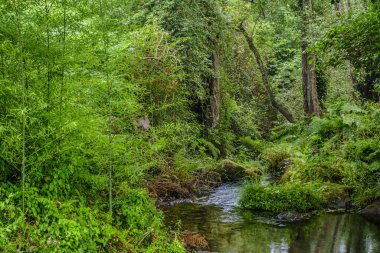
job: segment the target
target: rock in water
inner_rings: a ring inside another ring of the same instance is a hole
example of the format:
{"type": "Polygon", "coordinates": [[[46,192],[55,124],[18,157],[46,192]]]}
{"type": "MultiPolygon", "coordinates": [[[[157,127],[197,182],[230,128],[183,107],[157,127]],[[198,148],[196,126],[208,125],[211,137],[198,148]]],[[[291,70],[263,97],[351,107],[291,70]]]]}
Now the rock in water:
{"type": "Polygon", "coordinates": [[[380,225],[380,201],[376,201],[378,202],[375,202],[363,209],[359,212],[360,214],[369,220],[379,225],[380,225]]]}
{"type": "Polygon", "coordinates": [[[205,238],[205,237],[197,233],[188,231],[184,231],[181,235],[181,237],[184,243],[186,248],[190,250],[207,250],[209,247],[208,241],[205,238]]]}
{"type": "Polygon", "coordinates": [[[295,211],[290,211],[288,212],[280,213],[277,217],[277,219],[284,221],[292,222],[305,220],[306,219],[310,218],[310,216],[309,214],[299,213],[295,211]]]}

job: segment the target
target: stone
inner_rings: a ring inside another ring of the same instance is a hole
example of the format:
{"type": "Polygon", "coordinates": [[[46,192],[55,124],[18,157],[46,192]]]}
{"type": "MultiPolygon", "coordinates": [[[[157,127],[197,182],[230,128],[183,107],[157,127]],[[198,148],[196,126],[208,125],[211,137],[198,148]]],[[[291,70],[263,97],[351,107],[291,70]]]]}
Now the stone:
{"type": "Polygon", "coordinates": [[[380,225],[380,201],[376,201],[360,211],[359,212],[362,216],[375,223],[379,225],[380,225]]]}
{"type": "Polygon", "coordinates": [[[136,129],[143,131],[147,132],[150,128],[150,121],[148,117],[146,116],[145,116],[138,118],[136,121],[136,129]]]}
{"type": "Polygon", "coordinates": [[[180,237],[183,241],[185,246],[188,250],[198,250],[203,251],[201,250],[206,250],[209,248],[209,244],[206,238],[202,235],[194,232],[188,231],[184,231],[180,236],[180,237]]]}
{"type": "Polygon", "coordinates": [[[244,167],[230,160],[223,160],[221,166],[217,170],[221,175],[222,181],[225,182],[237,181],[247,176],[246,172],[244,167]]]}
{"type": "Polygon", "coordinates": [[[336,210],[340,210],[349,211],[351,209],[352,205],[352,203],[350,199],[344,198],[336,201],[330,205],[329,204],[329,209],[336,210]]]}
{"type": "Polygon", "coordinates": [[[282,221],[292,222],[301,221],[310,218],[310,214],[306,213],[299,213],[295,211],[289,211],[287,212],[281,213],[277,216],[277,220],[278,219],[282,221]]]}

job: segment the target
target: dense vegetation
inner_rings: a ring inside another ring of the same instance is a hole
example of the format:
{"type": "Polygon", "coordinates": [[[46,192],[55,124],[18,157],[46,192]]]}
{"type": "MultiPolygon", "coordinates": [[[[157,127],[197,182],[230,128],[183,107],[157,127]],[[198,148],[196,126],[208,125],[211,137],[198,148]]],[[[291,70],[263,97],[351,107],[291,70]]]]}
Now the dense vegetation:
{"type": "Polygon", "coordinates": [[[324,207],[340,198],[351,198],[356,209],[380,199],[380,22],[380,7],[378,1],[326,1],[162,0],[90,0],[86,1],[58,0],[32,1],[0,0],[0,251],[63,252],[184,252],[183,247],[177,233],[164,228],[162,215],[154,205],[155,198],[188,196],[206,184],[210,187],[221,180],[215,169],[232,160],[242,165],[254,177],[262,172],[270,173],[277,182],[265,187],[254,181],[248,184],[241,201],[244,206],[260,210],[279,212],[289,210],[307,211],[324,207]]]}
{"type": "Polygon", "coordinates": [[[380,112],[377,106],[373,104],[366,104],[361,108],[345,101],[341,101],[329,106],[329,110],[323,118],[316,117],[307,123],[303,122],[287,127],[274,129],[271,142],[267,143],[263,150],[261,157],[267,168],[278,180],[278,184],[264,187],[254,182],[248,185],[242,200],[243,205],[261,210],[279,212],[289,210],[307,211],[327,206],[342,199],[346,199],[350,197],[354,208],[360,208],[370,204],[379,199],[380,195],[380,143],[379,134],[380,112]],[[273,201],[260,201],[260,198],[273,201]]]}

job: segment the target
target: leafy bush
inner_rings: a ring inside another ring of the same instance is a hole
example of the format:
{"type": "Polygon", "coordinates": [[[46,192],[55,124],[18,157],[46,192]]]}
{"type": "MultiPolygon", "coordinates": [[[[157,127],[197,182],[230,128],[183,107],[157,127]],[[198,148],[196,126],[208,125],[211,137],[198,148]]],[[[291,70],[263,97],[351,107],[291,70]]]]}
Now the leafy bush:
{"type": "Polygon", "coordinates": [[[254,140],[248,136],[244,137],[242,137],[240,138],[240,142],[252,152],[254,156],[256,156],[260,154],[264,146],[264,145],[263,141],[258,139],[254,140]]]}
{"type": "Polygon", "coordinates": [[[378,32],[380,29],[379,16],[380,18],[380,6],[377,0],[378,3],[370,4],[368,10],[359,14],[360,15],[351,16],[339,25],[335,27],[328,32],[326,37],[323,41],[324,49],[332,52],[334,56],[331,61],[331,65],[336,65],[344,59],[349,61],[354,68],[354,70],[352,74],[355,79],[355,85],[357,89],[365,99],[371,99],[374,101],[378,101],[379,97],[379,89],[378,89],[380,74],[379,68],[380,62],[380,56],[378,52],[380,51],[380,36],[378,32]]]}
{"type": "Polygon", "coordinates": [[[290,184],[300,182],[336,183],[343,184],[348,187],[356,206],[362,206],[379,197],[374,189],[378,189],[380,174],[380,144],[379,140],[380,130],[378,119],[379,112],[377,106],[371,103],[367,103],[361,106],[351,102],[343,101],[339,101],[328,105],[328,114],[323,118],[313,117],[310,122],[297,123],[301,126],[293,126],[279,127],[272,137],[273,145],[265,150],[261,157],[267,164],[268,172],[276,172],[281,174],[281,183],[290,184]],[[286,168],[285,163],[290,157],[291,163],[286,168]],[[302,130],[295,134],[295,129],[302,130]]]}
{"type": "Polygon", "coordinates": [[[380,140],[378,139],[363,139],[353,142],[349,142],[345,149],[346,155],[347,158],[353,160],[359,160],[368,163],[374,162],[380,160],[380,140]]]}
{"type": "Polygon", "coordinates": [[[293,146],[289,144],[281,143],[283,144],[275,145],[266,149],[263,153],[263,157],[264,161],[268,164],[268,171],[276,173],[284,169],[283,167],[283,163],[284,161],[292,156],[291,150],[293,146]]]}
{"type": "Polygon", "coordinates": [[[344,125],[342,118],[338,117],[329,119],[330,118],[322,118],[314,117],[309,127],[312,134],[313,135],[317,135],[321,137],[323,139],[327,139],[332,137],[333,135],[338,133],[343,129],[344,125]]]}
{"type": "Polygon", "coordinates": [[[295,211],[306,212],[311,210],[320,208],[324,203],[323,197],[319,191],[319,188],[315,185],[310,183],[306,184],[298,183],[290,183],[292,184],[274,185],[266,186],[256,183],[251,183],[245,186],[244,191],[240,200],[240,204],[244,207],[256,210],[277,213],[288,211],[295,211]]]}
{"type": "Polygon", "coordinates": [[[111,222],[108,213],[100,211],[98,207],[94,209],[87,206],[80,200],[70,200],[62,201],[45,197],[35,188],[28,188],[23,201],[20,189],[3,185],[0,197],[0,227],[0,250],[6,252],[13,252],[18,249],[23,251],[52,252],[99,252],[114,252],[122,250],[127,251],[146,252],[150,249],[156,249],[169,250],[169,252],[182,252],[182,248],[176,240],[172,244],[165,240],[167,236],[160,228],[162,224],[161,216],[156,210],[144,192],[135,190],[129,193],[122,201],[122,205],[115,204],[113,222],[111,222]],[[25,203],[25,212],[21,209],[22,203],[25,203]],[[149,240],[146,236],[150,235],[149,240]]]}
{"type": "Polygon", "coordinates": [[[334,156],[320,156],[316,157],[310,157],[308,163],[305,168],[304,172],[308,180],[327,182],[333,182],[337,183],[341,181],[344,175],[343,170],[343,166],[342,161],[334,156]]]}

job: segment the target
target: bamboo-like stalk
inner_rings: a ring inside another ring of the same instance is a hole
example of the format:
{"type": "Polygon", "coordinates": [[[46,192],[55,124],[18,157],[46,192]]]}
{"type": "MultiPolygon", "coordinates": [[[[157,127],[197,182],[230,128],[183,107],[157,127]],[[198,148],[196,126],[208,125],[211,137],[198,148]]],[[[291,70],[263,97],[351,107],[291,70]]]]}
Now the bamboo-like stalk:
{"type": "Polygon", "coordinates": [[[20,9],[18,1],[15,2],[17,3],[16,10],[17,25],[18,33],[18,48],[20,52],[20,80],[22,88],[22,111],[21,109],[22,115],[22,162],[21,166],[22,188],[22,208],[24,214],[25,212],[25,190],[26,168],[26,107],[25,109],[26,103],[25,95],[26,91],[25,71],[24,48],[23,50],[22,34],[22,27],[20,9]]]}
{"type": "Polygon", "coordinates": [[[1,73],[4,80],[5,78],[5,68],[4,57],[1,53],[0,55],[1,63],[2,67],[1,68],[1,73]]]}
{"type": "Polygon", "coordinates": [[[62,60],[61,73],[60,92],[59,112],[60,122],[60,130],[62,130],[63,125],[62,118],[62,114],[63,94],[63,90],[65,82],[65,73],[66,63],[65,59],[66,53],[66,39],[67,19],[67,15],[66,4],[66,0],[64,0],[62,1],[63,5],[63,32],[62,37],[63,35],[62,42],[62,47],[63,45],[62,52],[62,60]]]}
{"type": "MultiPolygon", "coordinates": [[[[109,190],[109,213],[112,215],[113,210],[112,205],[112,187],[113,189],[112,182],[112,165],[113,167],[112,160],[112,127],[111,123],[112,117],[112,108],[111,104],[112,94],[112,84],[110,80],[109,70],[105,66],[106,76],[107,91],[108,109],[108,164],[108,168],[109,190]]],[[[105,12],[103,6],[103,1],[99,0],[99,4],[101,20],[103,38],[104,48],[104,55],[106,58],[104,62],[104,66],[108,61],[108,35],[106,30],[105,19],[105,12]]]]}
{"type": "Polygon", "coordinates": [[[50,111],[51,101],[50,102],[51,94],[51,65],[50,46],[50,36],[49,17],[49,9],[48,5],[47,0],[45,0],[45,10],[46,28],[45,33],[46,33],[47,53],[47,109],[48,113],[50,111]]]}

